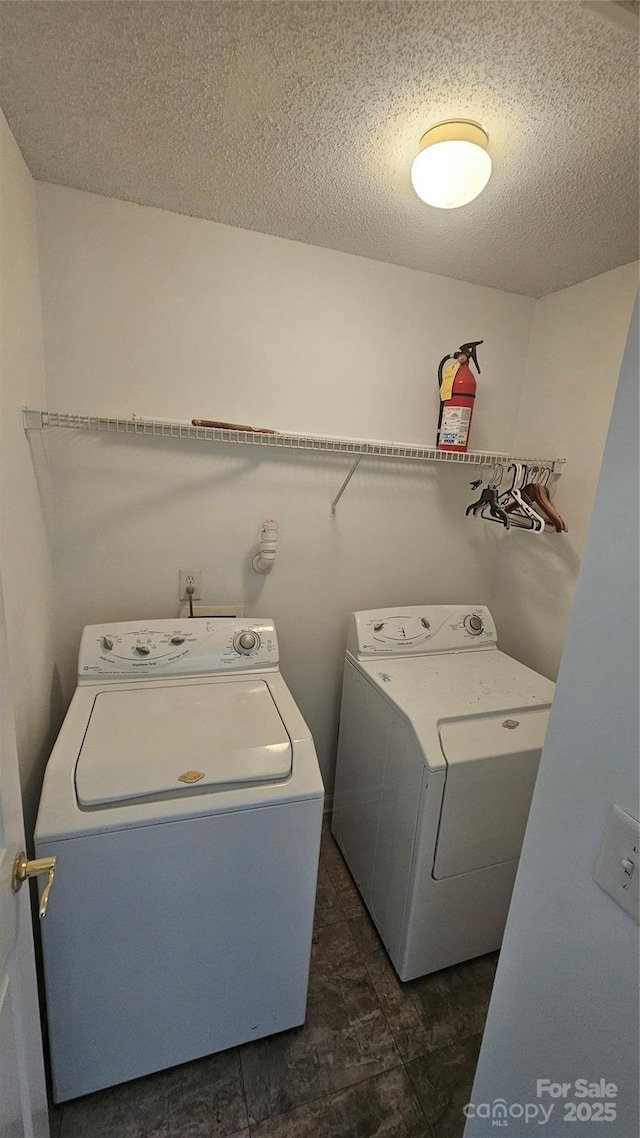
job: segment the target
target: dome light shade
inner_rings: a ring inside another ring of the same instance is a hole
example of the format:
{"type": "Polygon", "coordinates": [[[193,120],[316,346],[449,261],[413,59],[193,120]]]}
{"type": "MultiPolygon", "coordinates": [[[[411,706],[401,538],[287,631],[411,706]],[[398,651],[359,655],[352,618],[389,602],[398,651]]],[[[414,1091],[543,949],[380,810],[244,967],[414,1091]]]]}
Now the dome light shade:
{"type": "Polygon", "coordinates": [[[420,149],[412,164],[411,181],[416,194],[427,204],[444,209],[456,208],[468,203],[478,196],[488,183],[492,168],[492,162],[487,150],[489,136],[478,124],[462,120],[453,120],[433,126],[420,140],[420,149]]]}

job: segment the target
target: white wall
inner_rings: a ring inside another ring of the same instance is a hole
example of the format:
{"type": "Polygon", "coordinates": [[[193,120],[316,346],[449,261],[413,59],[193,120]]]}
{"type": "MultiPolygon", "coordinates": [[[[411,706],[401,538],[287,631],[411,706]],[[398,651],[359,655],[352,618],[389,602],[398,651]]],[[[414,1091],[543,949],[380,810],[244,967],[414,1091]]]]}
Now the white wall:
{"type": "MultiPolygon", "coordinates": [[[[509,1103],[536,1102],[536,1078],[573,1082],[576,1078],[605,1079],[618,1084],[618,1117],[614,1123],[577,1123],[577,1129],[623,1136],[638,1134],[638,925],[593,882],[591,875],[607,813],[614,802],[638,818],[638,311],[637,304],[618,388],[586,550],[574,606],[472,1096],[474,1104],[501,1097],[509,1103]]],[[[543,1132],[553,1138],[571,1131],[559,1105],[543,1132]]],[[[485,1138],[490,1124],[484,1119],[467,1123],[465,1138],[485,1138]]],[[[510,1121],[508,1134],[527,1135],[538,1125],[510,1121]]]]}
{"type": "Polygon", "coordinates": [[[483,600],[494,608],[503,647],[553,679],[556,675],[630,313],[636,269],[632,264],[540,301],[47,184],[38,184],[37,195],[49,406],[77,412],[176,418],[209,417],[310,432],[432,443],[437,415],[436,367],[440,357],[466,339],[483,338],[478,398],[471,447],[567,455],[570,461],[554,493],[569,522],[570,534],[537,538],[464,517],[473,470],[363,463],[332,520],[328,507],[349,467],[349,460],[188,444],[54,433],[49,443],[54,485],[59,641],[66,691],[71,694],[79,630],[87,622],[174,614],[179,566],[204,566],[205,598],[219,603],[245,602],[248,614],[274,616],[281,634],[283,667],[316,739],[330,788],[347,613],[356,608],[423,601],[483,600]],[[265,581],[249,567],[263,516],[280,519],[282,540],[275,572],[265,581]]]}
{"type": "Polygon", "coordinates": [[[525,358],[535,301],[528,298],[312,246],[43,183],[37,185],[44,307],[48,389],[53,407],[109,414],[137,413],[172,418],[210,417],[296,431],[433,443],[438,407],[436,369],[440,358],[466,340],[483,338],[481,408],[473,423],[473,449],[509,449],[520,395],[519,383],[510,377],[513,357],[525,358]]]}
{"type": "Polygon", "coordinates": [[[0,111],[0,571],[4,593],[12,690],[27,835],[31,828],[52,734],[59,725],[62,708],[54,661],[52,566],[48,534],[49,474],[37,444],[33,455],[22,427],[21,405],[46,405],[35,211],[34,185],[7,124],[0,111]]]}
{"type": "Polygon", "coordinates": [[[552,679],[557,674],[589,523],[615,390],[637,286],[638,264],[632,263],[541,299],[536,304],[521,402],[513,445],[518,453],[548,453],[567,457],[567,467],[551,493],[569,528],[568,534],[537,537],[523,531],[505,534],[497,556],[492,604],[503,648],[552,679]]]}
{"type": "MultiPolygon", "coordinates": [[[[520,395],[512,361],[525,355],[535,301],[527,298],[42,183],[37,190],[49,406],[59,410],[179,418],[212,417],[284,429],[433,442],[437,412],[436,367],[441,357],[467,339],[485,338],[479,399],[473,426],[473,447],[510,448],[520,395]]],[[[349,459],[99,436],[58,431],[49,440],[54,488],[59,642],[69,692],[80,631],[85,622],[170,615],[176,611],[178,567],[205,567],[205,596],[219,602],[246,602],[248,614],[274,616],[280,634],[283,670],[314,734],[330,789],[347,614],[374,605],[487,599],[491,584],[496,528],[464,519],[473,469],[363,463],[331,520],[329,505],[349,467],[349,459]],[[277,565],[269,579],[261,578],[249,567],[263,517],[273,515],[282,525],[277,565]]]]}

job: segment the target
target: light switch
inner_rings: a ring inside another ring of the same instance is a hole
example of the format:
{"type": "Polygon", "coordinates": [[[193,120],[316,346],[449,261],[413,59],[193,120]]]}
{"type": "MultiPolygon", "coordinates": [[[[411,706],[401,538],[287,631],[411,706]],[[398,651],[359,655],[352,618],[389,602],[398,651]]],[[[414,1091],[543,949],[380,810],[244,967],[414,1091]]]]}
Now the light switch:
{"type": "Polygon", "coordinates": [[[640,908],[640,871],[638,867],[640,856],[640,822],[617,805],[613,805],[606,820],[601,844],[593,874],[593,880],[639,923],[640,908]]]}

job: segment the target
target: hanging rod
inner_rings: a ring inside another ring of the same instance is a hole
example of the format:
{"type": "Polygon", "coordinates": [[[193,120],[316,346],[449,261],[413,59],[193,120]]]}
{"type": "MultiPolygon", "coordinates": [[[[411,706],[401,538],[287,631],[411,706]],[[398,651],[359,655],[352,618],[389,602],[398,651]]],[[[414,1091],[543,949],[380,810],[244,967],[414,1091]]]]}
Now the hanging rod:
{"type": "MultiPolygon", "coordinates": [[[[189,423],[145,418],[116,418],[22,408],[24,431],[41,431],[48,428],[64,428],[102,433],[113,433],[148,437],[173,438],[204,442],[217,442],[273,448],[351,455],[357,457],[332,504],[331,512],[335,515],[335,508],[362,457],[368,457],[423,462],[445,462],[481,466],[508,463],[514,459],[507,453],[482,451],[448,452],[420,445],[386,441],[362,440],[300,434],[290,432],[264,433],[226,428],[214,428],[195,426],[189,423]]],[[[549,467],[553,473],[559,473],[559,468],[566,460],[562,458],[532,458],[517,459],[527,464],[549,467]]]]}

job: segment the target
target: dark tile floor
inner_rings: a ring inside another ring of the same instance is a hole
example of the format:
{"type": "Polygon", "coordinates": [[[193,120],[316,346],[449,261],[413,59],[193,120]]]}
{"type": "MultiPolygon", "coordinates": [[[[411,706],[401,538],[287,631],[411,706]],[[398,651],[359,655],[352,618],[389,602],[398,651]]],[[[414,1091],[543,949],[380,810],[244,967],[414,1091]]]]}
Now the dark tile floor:
{"type": "Polygon", "coordinates": [[[496,965],[496,953],[403,985],[398,980],[326,824],[323,833],[306,1025],[302,1027],[52,1108],[51,1138],[460,1138],[463,1130],[462,1107],[468,1100],[496,965]]]}

